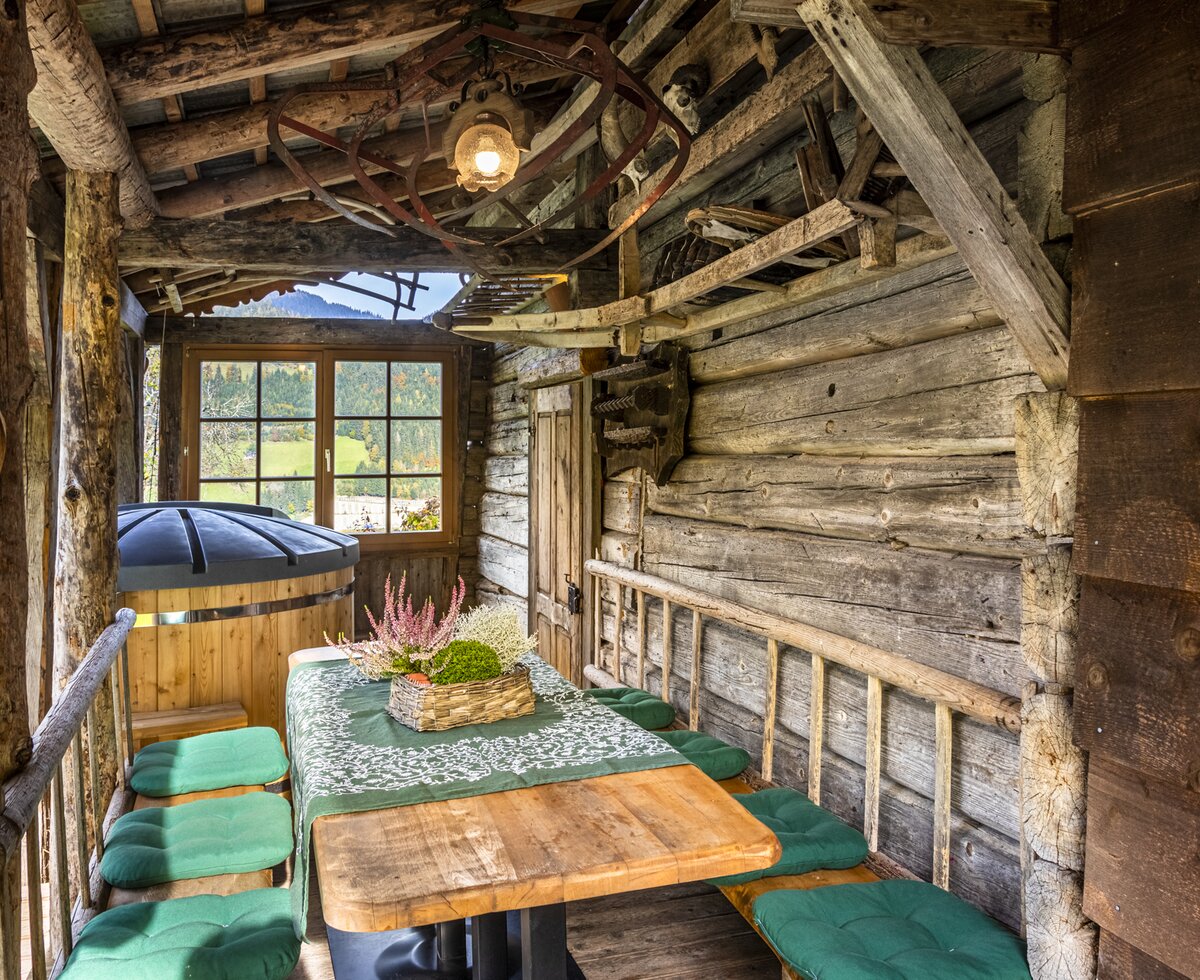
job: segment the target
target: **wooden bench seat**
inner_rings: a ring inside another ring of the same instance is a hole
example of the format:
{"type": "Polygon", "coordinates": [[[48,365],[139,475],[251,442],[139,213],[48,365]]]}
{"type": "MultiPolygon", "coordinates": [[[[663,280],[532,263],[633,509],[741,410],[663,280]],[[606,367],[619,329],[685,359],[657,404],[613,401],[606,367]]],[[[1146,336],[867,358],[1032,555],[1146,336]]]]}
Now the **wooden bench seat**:
{"type": "Polygon", "coordinates": [[[241,703],[231,702],[220,704],[158,711],[134,712],[131,716],[132,731],[135,745],[139,746],[154,741],[182,738],[200,734],[248,727],[248,713],[241,703]]]}
{"type": "MultiPolygon", "coordinates": [[[[803,874],[766,877],[740,884],[720,887],[720,891],[758,934],[763,936],[755,921],[753,911],[754,903],[760,896],[772,891],[787,889],[809,890],[831,885],[872,882],[881,880],[879,875],[863,864],[852,868],[840,870],[817,870],[803,874]]],[[[732,795],[753,793],[757,789],[740,777],[720,781],[719,785],[732,795]]],[[[788,980],[803,980],[781,959],[782,976],[788,980]]]]}

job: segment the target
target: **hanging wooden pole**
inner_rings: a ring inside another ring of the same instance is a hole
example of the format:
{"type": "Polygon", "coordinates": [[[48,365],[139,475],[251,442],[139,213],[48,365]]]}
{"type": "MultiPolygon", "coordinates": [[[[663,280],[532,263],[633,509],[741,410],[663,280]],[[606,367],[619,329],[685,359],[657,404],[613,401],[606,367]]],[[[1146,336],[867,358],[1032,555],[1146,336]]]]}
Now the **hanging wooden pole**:
{"type": "Polygon", "coordinates": [[[0,169],[0,428],[4,433],[5,449],[0,458],[0,596],[0,773],[0,780],[25,764],[32,748],[26,706],[25,665],[25,634],[28,601],[23,439],[25,407],[32,388],[32,372],[25,311],[27,270],[25,233],[29,191],[36,173],[36,159],[30,138],[26,99],[36,79],[27,39],[24,3],[18,2],[0,6],[0,147],[5,163],[0,169]]]}
{"type": "MultiPolygon", "coordinates": [[[[67,180],[64,263],[60,449],[58,491],[58,534],[54,582],[57,599],[54,616],[55,678],[60,691],[113,616],[117,574],[116,494],[119,385],[123,383],[117,244],[121,226],[116,175],[69,172],[67,180]]],[[[96,729],[90,732],[88,752],[96,752],[104,788],[100,810],[104,812],[116,780],[112,706],[104,689],[99,694],[96,729]]],[[[65,786],[72,812],[84,812],[83,800],[71,798],[81,784],[68,779],[65,786]]],[[[79,828],[71,824],[67,831],[72,839],[79,828]]]]}

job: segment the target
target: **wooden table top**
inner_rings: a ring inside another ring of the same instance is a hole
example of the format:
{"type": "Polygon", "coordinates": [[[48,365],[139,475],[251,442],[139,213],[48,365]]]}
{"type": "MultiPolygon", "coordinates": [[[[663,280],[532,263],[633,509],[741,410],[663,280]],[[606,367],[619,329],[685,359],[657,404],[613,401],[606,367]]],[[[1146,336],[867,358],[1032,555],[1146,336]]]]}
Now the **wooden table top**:
{"type": "Polygon", "coordinates": [[[446,801],[317,818],[313,826],[313,843],[326,923],[344,931],[376,932],[453,920],[484,913],[536,907],[743,872],[771,866],[781,856],[777,837],[720,787],[692,765],[609,775],[446,801]]]}

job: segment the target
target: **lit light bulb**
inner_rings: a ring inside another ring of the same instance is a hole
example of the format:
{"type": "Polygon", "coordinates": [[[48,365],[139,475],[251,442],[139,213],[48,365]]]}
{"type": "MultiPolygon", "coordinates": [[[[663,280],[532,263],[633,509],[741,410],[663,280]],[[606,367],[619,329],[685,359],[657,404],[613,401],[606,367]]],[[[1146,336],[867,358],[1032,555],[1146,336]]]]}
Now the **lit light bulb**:
{"type": "Polygon", "coordinates": [[[464,130],[454,146],[454,164],[459,173],[458,184],[472,193],[483,188],[492,192],[512,180],[520,163],[520,152],[509,130],[492,122],[477,122],[464,130]]]}
{"type": "Polygon", "coordinates": [[[486,176],[495,176],[499,172],[501,165],[501,154],[494,149],[480,149],[475,152],[475,167],[477,171],[486,176]]]}

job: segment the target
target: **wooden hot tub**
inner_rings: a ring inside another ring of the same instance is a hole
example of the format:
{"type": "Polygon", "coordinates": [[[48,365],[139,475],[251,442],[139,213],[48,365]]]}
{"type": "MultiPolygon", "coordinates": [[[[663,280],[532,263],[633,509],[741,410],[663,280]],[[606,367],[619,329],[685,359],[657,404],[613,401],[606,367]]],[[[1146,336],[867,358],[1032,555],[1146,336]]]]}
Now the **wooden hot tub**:
{"type": "Polygon", "coordinates": [[[354,567],[359,555],[357,539],[328,529],[299,523],[270,508],[245,505],[184,502],[122,505],[118,520],[121,563],[118,580],[120,602],[139,613],[128,643],[132,711],[158,712],[234,703],[243,705],[250,725],[267,725],[285,734],[285,694],[288,656],[297,649],[325,644],[324,636],[353,635],[354,567]]]}

